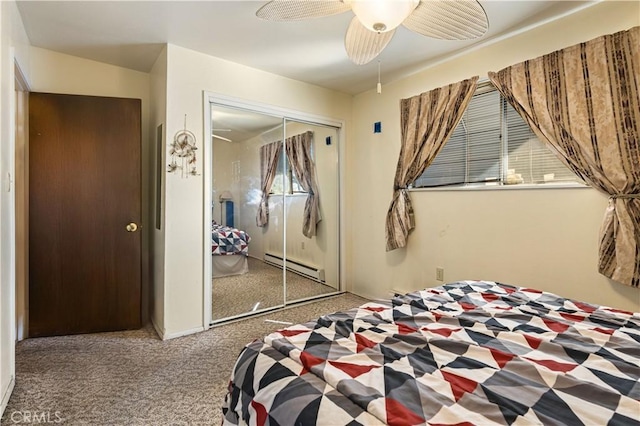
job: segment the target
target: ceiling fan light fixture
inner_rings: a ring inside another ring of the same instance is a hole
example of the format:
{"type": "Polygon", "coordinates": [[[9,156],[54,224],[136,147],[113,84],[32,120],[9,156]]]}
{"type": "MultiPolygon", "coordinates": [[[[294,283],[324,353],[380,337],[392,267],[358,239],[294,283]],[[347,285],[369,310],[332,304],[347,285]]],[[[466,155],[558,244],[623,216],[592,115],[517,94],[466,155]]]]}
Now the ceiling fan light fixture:
{"type": "Polygon", "coordinates": [[[379,33],[391,31],[399,26],[413,11],[419,3],[419,0],[345,0],[345,4],[350,4],[353,11],[363,25],[371,31],[379,33]]]}

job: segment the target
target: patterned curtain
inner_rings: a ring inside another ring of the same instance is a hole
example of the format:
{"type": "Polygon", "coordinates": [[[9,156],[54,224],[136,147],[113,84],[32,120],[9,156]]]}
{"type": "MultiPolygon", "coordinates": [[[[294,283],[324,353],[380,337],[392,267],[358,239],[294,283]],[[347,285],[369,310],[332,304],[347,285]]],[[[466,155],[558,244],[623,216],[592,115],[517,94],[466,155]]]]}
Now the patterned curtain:
{"type": "Polygon", "coordinates": [[[466,80],[426,92],[414,97],[401,100],[401,133],[402,143],[394,181],[394,189],[393,198],[387,214],[386,225],[386,250],[389,251],[406,246],[409,233],[415,227],[412,204],[407,192],[407,186],[416,180],[433,161],[455,129],[475,91],[478,76],[466,80]]]}
{"type": "Polygon", "coordinates": [[[268,201],[269,193],[275,179],[277,170],[278,160],[282,151],[282,142],[280,141],[263,145],[260,149],[261,192],[262,192],[260,203],[258,207],[256,219],[256,224],[259,228],[267,225],[269,220],[269,210],[268,201]]]}
{"type": "Polygon", "coordinates": [[[488,75],[499,90],[542,140],[549,144],[567,166],[588,183],[609,196],[609,203],[601,229],[599,256],[599,272],[616,281],[635,287],[640,285],[640,149],[639,144],[640,122],[640,26],[602,37],[506,68],[488,75]]]}
{"type": "Polygon", "coordinates": [[[315,165],[311,157],[311,142],[313,135],[311,131],[306,132],[286,139],[285,147],[287,158],[297,179],[302,187],[308,194],[305,204],[303,224],[303,235],[310,238],[316,235],[316,224],[321,221],[321,216],[319,208],[319,195],[316,174],[315,165]]]}

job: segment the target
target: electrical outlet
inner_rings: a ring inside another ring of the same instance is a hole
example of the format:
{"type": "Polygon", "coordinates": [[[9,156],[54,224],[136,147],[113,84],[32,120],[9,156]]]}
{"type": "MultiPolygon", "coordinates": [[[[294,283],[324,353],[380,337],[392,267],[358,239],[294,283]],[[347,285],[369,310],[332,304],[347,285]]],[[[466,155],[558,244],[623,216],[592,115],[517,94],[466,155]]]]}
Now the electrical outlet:
{"type": "Polygon", "coordinates": [[[436,269],[436,280],[439,281],[444,281],[444,268],[438,267],[436,269]]]}
{"type": "Polygon", "coordinates": [[[303,242],[305,241],[301,242],[301,249],[304,250],[305,248],[305,242],[303,242]]]}

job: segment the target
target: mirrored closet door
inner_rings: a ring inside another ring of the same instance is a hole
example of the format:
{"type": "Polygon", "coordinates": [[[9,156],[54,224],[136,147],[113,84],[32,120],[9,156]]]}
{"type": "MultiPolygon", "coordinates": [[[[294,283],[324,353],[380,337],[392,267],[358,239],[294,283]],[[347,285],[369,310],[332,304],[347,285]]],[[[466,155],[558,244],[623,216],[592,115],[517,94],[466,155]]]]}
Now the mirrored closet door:
{"type": "Polygon", "coordinates": [[[288,119],[284,117],[236,107],[211,103],[211,212],[212,218],[211,241],[211,321],[217,323],[282,307],[288,304],[333,294],[339,291],[339,184],[338,128],[288,119]]]}
{"type": "Polygon", "coordinates": [[[212,320],[215,321],[284,306],[284,284],[282,267],[270,265],[264,262],[265,247],[282,245],[282,226],[284,219],[282,210],[274,208],[282,199],[283,195],[272,194],[262,197],[262,188],[275,179],[272,175],[261,176],[262,171],[268,172],[270,163],[278,164],[281,160],[284,129],[283,118],[216,105],[212,109],[212,183],[211,188],[212,198],[212,320]],[[260,227],[258,217],[262,222],[260,227]]]}
{"type": "Polygon", "coordinates": [[[338,133],[337,128],[290,120],[286,120],[285,163],[286,190],[284,199],[286,223],[286,302],[299,301],[333,293],[339,290],[339,239],[339,191],[337,167],[338,163],[338,133]]]}

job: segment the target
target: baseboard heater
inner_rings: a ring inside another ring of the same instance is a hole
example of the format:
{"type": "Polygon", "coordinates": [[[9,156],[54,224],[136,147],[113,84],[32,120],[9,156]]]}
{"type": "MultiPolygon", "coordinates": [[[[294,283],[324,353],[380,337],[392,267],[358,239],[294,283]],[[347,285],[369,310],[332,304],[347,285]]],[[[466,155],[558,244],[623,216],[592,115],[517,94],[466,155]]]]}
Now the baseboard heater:
{"type": "MultiPolygon", "coordinates": [[[[308,278],[324,283],[325,281],[325,276],[324,269],[320,269],[303,264],[299,262],[287,259],[286,264],[288,270],[308,278]]],[[[264,262],[278,267],[282,267],[284,263],[283,258],[279,256],[268,253],[264,255],[264,262]]]]}

